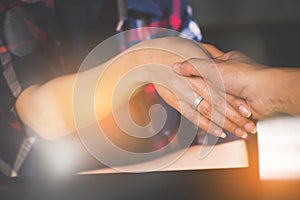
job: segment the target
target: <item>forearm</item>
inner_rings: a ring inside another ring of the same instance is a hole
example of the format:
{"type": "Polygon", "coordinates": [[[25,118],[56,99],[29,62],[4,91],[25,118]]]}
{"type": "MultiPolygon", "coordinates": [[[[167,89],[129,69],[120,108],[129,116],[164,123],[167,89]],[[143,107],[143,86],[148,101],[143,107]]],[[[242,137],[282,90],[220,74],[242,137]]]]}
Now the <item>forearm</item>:
{"type": "Polygon", "coordinates": [[[160,39],[143,42],[126,51],[125,53],[119,56],[109,63],[109,66],[102,76],[97,90],[96,109],[98,119],[102,119],[106,114],[112,110],[112,99],[115,103],[114,106],[118,107],[124,104],[124,102],[128,102],[129,96],[139,87],[148,83],[160,84],[165,86],[169,84],[181,84],[180,80],[175,81],[171,76],[177,76],[170,68],[174,62],[179,62],[189,58],[197,56],[206,58],[206,56],[199,46],[199,45],[193,42],[178,38],[168,38],[164,39],[160,39]],[[119,88],[117,96],[113,96],[115,91],[114,90],[118,83],[119,88]],[[103,108],[107,110],[107,112],[103,112],[103,108]],[[123,78],[124,82],[120,82],[123,78]],[[168,82],[173,80],[173,83],[168,82]]]}
{"type": "Polygon", "coordinates": [[[54,79],[42,85],[35,85],[31,86],[23,91],[17,99],[16,104],[16,109],[19,116],[23,123],[27,125],[43,138],[50,139],[54,139],[61,136],[68,134],[72,132],[74,127],[72,119],[72,95],[74,80],[74,74],[69,76],[65,76],[54,79]]]}
{"type": "Polygon", "coordinates": [[[114,107],[118,108],[128,103],[129,98],[134,90],[143,85],[159,79],[163,81],[167,79],[165,72],[167,70],[157,70],[157,67],[166,66],[171,66],[174,62],[178,62],[196,56],[203,54],[198,45],[183,39],[168,39],[163,39],[144,42],[128,50],[110,61],[92,69],[72,75],[61,77],[50,81],[41,86],[33,86],[23,91],[17,101],[17,111],[22,121],[33,129],[44,138],[53,139],[63,135],[75,132],[77,127],[80,129],[102,120],[111,114],[112,110],[112,99],[115,102],[114,107]],[[81,108],[78,108],[84,113],[80,113],[81,119],[79,128],[74,122],[73,98],[82,98],[83,102],[80,104],[81,108]],[[96,114],[96,122],[93,118],[85,117],[90,115],[85,112],[85,107],[91,102],[86,99],[88,90],[92,91],[94,111],[96,114]],[[122,84],[117,96],[113,96],[115,87],[122,77],[128,73],[132,73],[127,81],[122,84]],[[73,92],[78,89],[78,86],[82,87],[81,93],[77,97],[73,92]],[[85,80],[84,85],[76,85],[79,79],[85,80]],[[144,64],[143,70],[133,70],[144,64]],[[160,64],[155,66],[153,63],[160,64]]]}

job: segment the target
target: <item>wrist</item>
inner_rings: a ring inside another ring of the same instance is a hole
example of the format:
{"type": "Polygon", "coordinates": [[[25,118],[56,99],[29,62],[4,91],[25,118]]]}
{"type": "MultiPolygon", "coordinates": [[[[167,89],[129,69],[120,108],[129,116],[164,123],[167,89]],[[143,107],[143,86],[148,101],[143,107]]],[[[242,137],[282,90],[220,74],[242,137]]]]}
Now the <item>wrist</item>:
{"type": "Polygon", "coordinates": [[[290,113],[289,107],[290,109],[291,105],[291,103],[289,94],[290,88],[287,87],[289,79],[289,78],[286,74],[282,68],[267,68],[261,71],[262,75],[261,79],[263,84],[262,83],[262,88],[264,88],[265,94],[268,99],[273,111],[277,113],[279,112],[286,113],[290,113]]]}
{"type": "Polygon", "coordinates": [[[298,87],[299,87],[300,76],[300,72],[299,69],[295,68],[276,68],[278,69],[273,69],[277,71],[277,76],[273,79],[276,81],[276,85],[278,85],[278,94],[280,101],[281,99],[280,112],[281,112],[293,115],[299,115],[300,113],[299,102],[300,96],[298,87]]]}

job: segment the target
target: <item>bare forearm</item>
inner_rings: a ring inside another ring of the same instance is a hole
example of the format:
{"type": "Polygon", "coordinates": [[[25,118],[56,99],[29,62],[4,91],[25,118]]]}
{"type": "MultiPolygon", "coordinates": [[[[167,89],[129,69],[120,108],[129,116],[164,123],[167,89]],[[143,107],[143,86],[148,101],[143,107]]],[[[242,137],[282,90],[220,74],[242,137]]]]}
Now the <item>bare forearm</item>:
{"type": "Polygon", "coordinates": [[[31,86],[23,91],[18,98],[16,102],[16,109],[18,114],[20,118],[25,124],[31,128],[42,137],[48,139],[54,139],[72,132],[73,131],[72,110],[72,91],[74,80],[74,76],[64,76],[50,81],[42,85],[37,85],[31,86]]]}
{"type": "Polygon", "coordinates": [[[114,98],[116,108],[123,106],[128,103],[128,98],[134,90],[143,85],[160,79],[162,81],[167,80],[165,70],[158,70],[154,67],[166,66],[170,66],[175,62],[183,61],[185,59],[203,54],[198,45],[187,40],[171,38],[163,39],[144,42],[128,50],[124,53],[108,62],[87,71],[72,75],[61,77],[50,81],[41,86],[34,86],[24,90],[18,99],[17,104],[17,110],[21,119],[26,124],[32,128],[44,138],[51,139],[76,131],[76,128],[82,128],[98,122],[110,115],[112,111],[112,101],[114,98]],[[75,126],[74,121],[73,98],[81,97],[83,101],[80,110],[85,112],[85,107],[91,102],[87,100],[87,90],[92,90],[93,94],[94,112],[96,113],[97,121],[91,118],[85,116],[91,116],[85,113],[81,113],[82,118],[79,127],[75,126]],[[125,83],[120,85],[120,89],[117,98],[113,96],[115,87],[122,78],[128,73],[132,73],[125,83]],[[73,93],[77,88],[76,82],[78,79],[85,80],[82,91],[82,95],[77,96],[73,93]],[[142,70],[135,71],[136,67],[144,65],[142,70]]]}
{"type": "Polygon", "coordinates": [[[132,92],[139,87],[148,83],[158,83],[167,85],[170,84],[178,84],[182,83],[177,78],[175,82],[173,76],[177,76],[172,71],[170,67],[175,62],[179,62],[189,58],[197,56],[200,57],[206,57],[205,53],[201,50],[198,44],[181,38],[166,38],[162,39],[154,40],[143,42],[126,51],[125,53],[119,56],[109,63],[109,66],[101,78],[97,91],[96,96],[99,100],[96,99],[96,110],[98,118],[102,119],[106,114],[112,110],[111,103],[113,99],[115,103],[116,107],[123,105],[128,99],[132,92]],[[118,83],[118,87],[119,85],[118,96],[119,97],[113,98],[113,92],[118,83]],[[123,78],[126,82],[120,82],[123,78]],[[104,109],[108,111],[103,112],[104,109]],[[174,82],[169,83],[171,80],[174,82]]]}

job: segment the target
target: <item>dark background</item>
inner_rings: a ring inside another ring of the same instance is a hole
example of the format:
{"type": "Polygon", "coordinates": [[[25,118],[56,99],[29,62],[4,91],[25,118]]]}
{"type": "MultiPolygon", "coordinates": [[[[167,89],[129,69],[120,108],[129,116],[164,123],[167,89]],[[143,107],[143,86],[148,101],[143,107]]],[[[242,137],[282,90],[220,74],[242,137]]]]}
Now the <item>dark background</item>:
{"type": "Polygon", "coordinates": [[[228,0],[224,1],[218,0],[189,0],[193,7],[195,19],[201,26],[204,37],[204,42],[208,42],[213,44],[226,51],[236,49],[241,51],[257,61],[266,64],[274,66],[300,66],[299,56],[300,32],[300,1],[294,0],[228,0]]]}

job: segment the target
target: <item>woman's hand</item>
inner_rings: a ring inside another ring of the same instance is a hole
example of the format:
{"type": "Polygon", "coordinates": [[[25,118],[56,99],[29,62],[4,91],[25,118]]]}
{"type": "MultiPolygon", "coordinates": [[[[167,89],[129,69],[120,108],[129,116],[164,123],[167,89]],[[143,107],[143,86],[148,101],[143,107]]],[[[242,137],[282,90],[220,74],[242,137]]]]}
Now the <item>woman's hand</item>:
{"type": "MultiPolygon", "coordinates": [[[[247,131],[252,133],[256,132],[255,124],[251,120],[247,119],[251,114],[245,101],[218,91],[210,83],[198,78],[185,78],[174,73],[168,66],[172,66],[173,62],[181,62],[184,60],[195,57],[206,59],[210,58],[202,49],[199,44],[192,41],[176,37],[158,39],[143,42],[134,47],[135,51],[134,56],[131,60],[136,66],[148,64],[147,69],[149,76],[148,81],[154,84],[162,98],[170,105],[176,109],[191,121],[209,133],[218,136],[226,137],[222,131],[222,127],[239,137],[247,138],[247,131]],[[195,110],[193,105],[197,96],[201,96],[203,99],[195,110]],[[159,64],[156,68],[154,64],[159,64]],[[142,53],[139,56],[138,52],[142,53]]],[[[218,84],[223,84],[219,80],[218,84]]]]}
{"type": "MultiPolygon", "coordinates": [[[[279,109],[277,109],[279,102],[274,98],[279,96],[275,94],[280,88],[280,84],[273,83],[276,79],[276,74],[274,69],[267,68],[264,66],[255,62],[241,53],[236,51],[232,51],[225,53],[211,45],[203,44],[201,46],[205,48],[212,57],[216,67],[222,77],[225,89],[226,92],[232,95],[246,100],[251,110],[252,118],[257,120],[274,114],[279,109]]],[[[199,78],[201,77],[213,83],[215,76],[205,69],[210,68],[210,61],[194,58],[184,62],[175,64],[173,68],[177,73],[188,77],[195,76],[199,78]],[[201,74],[198,72],[201,71],[201,74]]]]}
{"type": "Polygon", "coordinates": [[[188,78],[189,85],[195,92],[195,93],[203,98],[196,110],[192,107],[193,102],[189,102],[188,99],[181,99],[177,97],[186,95],[187,91],[178,89],[178,86],[179,85],[170,85],[168,89],[162,86],[156,85],[156,88],[161,97],[170,105],[176,109],[188,119],[202,129],[211,134],[223,138],[227,135],[221,130],[224,129],[232,133],[238,137],[246,138],[248,134],[246,133],[256,133],[256,127],[254,123],[246,117],[248,117],[251,115],[247,103],[243,100],[227,94],[223,95],[220,93],[212,92],[210,87],[206,84],[204,80],[200,78],[188,78]],[[176,93],[176,97],[170,90],[175,90],[177,94],[176,93]],[[177,87],[176,89],[171,87],[177,87]]]}

